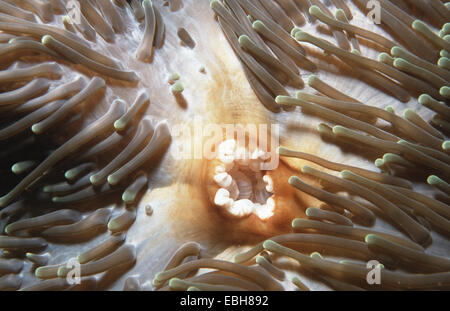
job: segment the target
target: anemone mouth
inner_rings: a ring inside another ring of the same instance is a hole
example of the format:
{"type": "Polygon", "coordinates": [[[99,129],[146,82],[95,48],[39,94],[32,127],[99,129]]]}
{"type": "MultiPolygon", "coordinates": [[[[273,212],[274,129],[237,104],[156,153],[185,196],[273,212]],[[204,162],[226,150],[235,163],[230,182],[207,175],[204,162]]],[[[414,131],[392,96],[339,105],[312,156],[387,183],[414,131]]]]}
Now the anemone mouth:
{"type": "Polygon", "coordinates": [[[273,180],[265,171],[261,169],[270,156],[264,151],[257,148],[250,150],[244,146],[237,146],[235,139],[223,141],[218,147],[217,166],[214,167],[214,172],[213,181],[220,187],[214,195],[214,204],[219,208],[223,209],[230,215],[238,217],[246,217],[252,214],[256,215],[259,219],[264,220],[271,218],[275,212],[275,208],[273,180]]]}

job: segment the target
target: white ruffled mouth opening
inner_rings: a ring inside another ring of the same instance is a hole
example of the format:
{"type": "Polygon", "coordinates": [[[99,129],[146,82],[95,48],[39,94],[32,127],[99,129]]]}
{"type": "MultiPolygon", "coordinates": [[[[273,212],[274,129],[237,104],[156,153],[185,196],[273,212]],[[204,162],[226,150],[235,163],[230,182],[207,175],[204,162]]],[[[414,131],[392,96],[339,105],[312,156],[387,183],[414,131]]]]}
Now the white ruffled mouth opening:
{"type": "Polygon", "coordinates": [[[244,217],[254,214],[262,220],[267,219],[273,216],[275,207],[275,202],[273,198],[273,180],[261,168],[262,164],[270,157],[268,153],[260,149],[256,148],[251,151],[243,146],[238,146],[234,139],[230,139],[221,143],[218,147],[218,154],[217,158],[220,164],[215,167],[214,182],[220,187],[216,193],[214,199],[215,205],[225,210],[233,216],[244,217]]]}

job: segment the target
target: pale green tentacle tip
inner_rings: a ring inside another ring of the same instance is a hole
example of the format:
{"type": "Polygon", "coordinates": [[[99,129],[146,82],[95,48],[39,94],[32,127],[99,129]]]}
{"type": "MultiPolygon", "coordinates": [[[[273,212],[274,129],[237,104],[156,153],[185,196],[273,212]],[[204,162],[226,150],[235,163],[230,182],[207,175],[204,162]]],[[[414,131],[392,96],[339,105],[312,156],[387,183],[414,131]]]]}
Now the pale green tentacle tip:
{"type": "Polygon", "coordinates": [[[11,172],[17,175],[23,173],[26,168],[29,167],[27,163],[21,162],[17,163],[16,163],[11,166],[11,172]]]}
{"type": "Polygon", "coordinates": [[[257,264],[261,264],[261,263],[265,262],[265,258],[263,256],[259,255],[257,256],[256,256],[255,260],[257,264]]]}
{"type": "Polygon", "coordinates": [[[422,105],[424,105],[430,101],[431,97],[430,95],[426,94],[421,94],[418,98],[418,102],[422,105]]]}
{"type": "Polygon", "coordinates": [[[447,50],[443,49],[440,51],[440,56],[443,57],[445,57],[450,58],[450,54],[447,50]]]}
{"type": "Polygon", "coordinates": [[[450,149],[450,141],[447,140],[443,142],[442,145],[442,149],[445,151],[449,151],[450,149]]]}
{"type": "Polygon", "coordinates": [[[238,41],[241,46],[245,44],[246,43],[251,42],[251,40],[248,36],[244,34],[244,35],[239,36],[238,41]]]}
{"type": "Polygon", "coordinates": [[[384,52],[380,53],[377,57],[377,59],[379,62],[383,62],[385,60],[390,60],[391,58],[392,57],[388,54],[384,52]]]}
{"type": "Polygon", "coordinates": [[[284,103],[283,102],[284,97],[283,95],[279,95],[275,98],[275,102],[278,104],[286,104],[284,103]]]}
{"type": "Polygon", "coordinates": [[[11,232],[10,233],[11,227],[10,228],[11,225],[12,224],[8,225],[7,225],[4,230],[7,235],[8,233],[8,236],[11,232]]]}
{"type": "Polygon", "coordinates": [[[397,156],[394,154],[390,153],[386,153],[384,154],[382,159],[386,161],[391,157],[393,156],[397,156]]]}
{"type": "Polygon", "coordinates": [[[393,62],[393,66],[397,68],[401,67],[400,68],[408,65],[408,62],[405,60],[401,58],[395,58],[393,62]]]}
{"type": "Polygon", "coordinates": [[[255,29],[262,27],[266,26],[265,25],[262,21],[258,20],[256,20],[252,23],[252,27],[255,29]]]}
{"type": "Polygon", "coordinates": [[[295,227],[296,221],[296,219],[293,219],[291,222],[291,227],[295,227]]]}
{"type": "Polygon", "coordinates": [[[361,56],[360,50],[359,52],[357,49],[352,48],[351,51],[351,53],[356,55],[361,56]]]}
{"type": "Polygon", "coordinates": [[[395,110],[394,110],[393,106],[390,105],[386,107],[385,110],[389,112],[390,113],[391,113],[395,114],[395,110]]]}
{"type": "Polygon", "coordinates": [[[427,183],[430,185],[435,186],[439,184],[443,183],[443,180],[438,177],[439,176],[433,175],[429,175],[427,179],[427,183]]]}
{"type": "Polygon", "coordinates": [[[443,57],[439,58],[439,59],[437,63],[438,66],[442,68],[446,68],[446,62],[447,64],[450,60],[446,57],[443,57]]]}
{"type": "Polygon", "coordinates": [[[440,37],[444,37],[444,36],[449,34],[450,32],[450,23],[445,23],[439,32],[440,37]]]}
{"type": "Polygon", "coordinates": [[[300,278],[296,276],[294,276],[291,278],[291,282],[295,284],[295,283],[300,282],[301,282],[300,278]]]}
{"type": "Polygon", "coordinates": [[[213,6],[220,5],[221,5],[220,1],[216,0],[211,0],[210,3],[210,7],[213,8],[213,6]]]}
{"type": "Polygon", "coordinates": [[[237,263],[241,262],[240,261],[241,254],[237,254],[233,256],[232,261],[232,262],[237,263]]]}
{"type": "Polygon", "coordinates": [[[182,93],[184,91],[184,87],[182,83],[180,82],[176,82],[171,88],[172,92],[176,94],[182,93]]]}
{"type": "MultiPolygon", "coordinates": [[[[71,180],[77,176],[77,170],[73,169],[70,169],[66,171],[64,175],[66,179],[71,180]]],[[[92,179],[92,176],[91,177],[92,179]]]]}
{"type": "Polygon", "coordinates": [[[428,28],[426,24],[425,23],[417,19],[412,22],[411,27],[415,30],[420,30],[422,28],[428,28]]]}
{"type": "Polygon", "coordinates": [[[342,170],[340,173],[341,177],[344,178],[347,176],[347,177],[352,174],[352,172],[348,170],[342,170]]]}
{"type": "Polygon", "coordinates": [[[306,172],[310,171],[311,167],[307,165],[303,165],[301,168],[301,172],[304,173],[308,173],[306,172]]]}
{"type": "Polygon", "coordinates": [[[153,280],[153,284],[155,285],[156,284],[160,284],[163,280],[164,282],[164,276],[163,278],[164,272],[160,272],[156,274],[153,280]]]}
{"type": "Polygon", "coordinates": [[[202,291],[200,289],[194,286],[189,286],[187,289],[187,291],[202,291]]]}
{"type": "Polygon", "coordinates": [[[379,168],[384,166],[385,164],[384,160],[380,158],[377,158],[374,163],[376,167],[377,166],[379,168]]]}
{"type": "Polygon", "coordinates": [[[409,119],[407,118],[412,117],[417,114],[412,110],[413,109],[408,108],[404,110],[402,115],[403,115],[404,118],[409,119]]]}
{"type": "Polygon", "coordinates": [[[34,273],[37,278],[41,278],[42,276],[41,271],[43,270],[42,267],[38,267],[35,271],[35,273],[34,273]]]}
{"type": "Polygon", "coordinates": [[[310,87],[312,85],[319,80],[318,76],[313,74],[312,74],[308,76],[307,83],[310,87]]]}
{"type": "Polygon", "coordinates": [[[91,175],[89,179],[92,185],[98,185],[99,179],[95,176],[97,175],[91,175]]]}
{"type": "Polygon", "coordinates": [[[295,36],[294,36],[297,41],[306,41],[309,35],[308,33],[303,31],[299,29],[299,30],[295,32],[295,36]]]}
{"type": "Polygon", "coordinates": [[[64,266],[60,266],[62,267],[59,267],[57,271],[57,275],[58,277],[62,277],[66,276],[68,270],[69,269],[64,266]]]}
{"type": "Polygon", "coordinates": [[[52,39],[53,41],[53,37],[50,35],[44,35],[41,39],[41,43],[44,45],[48,44],[52,39]]]}
{"type": "Polygon", "coordinates": [[[125,128],[126,124],[126,123],[122,121],[124,120],[119,119],[114,122],[114,127],[116,131],[121,131],[125,128]]]}
{"type": "Polygon", "coordinates": [[[169,281],[169,287],[173,287],[176,286],[176,283],[181,281],[181,279],[174,277],[175,278],[171,278],[169,281]]]}
{"type": "Polygon", "coordinates": [[[344,10],[340,9],[336,9],[335,11],[335,15],[337,18],[342,17],[340,18],[344,17],[346,18],[346,16],[344,10]]]}
{"type": "Polygon", "coordinates": [[[320,133],[328,133],[328,128],[325,124],[321,123],[317,125],[317,129],[319,132],[320,133]]]}
{"type": "Polygon", "coordinates": [[[377,235],[373,234],[367,234],[364,239],[365,241],[365,243],[370,244],[374,243],[378,237],[377,235]]]}
{"type": "Polygon", "coordinates": [[[108,222],[107,226],[108,230],[112,232],[114,232],[119,229],[121,225],[115,220],[117,219],[112,219],[108,222]]]}
{"type": "Polygon", "coordinates": [[[263,242],[263,248],[267,250],[270,250],[276,248],[278,245],[279,244],[271,240],[267,240],[263,242]]]}
{"type": "Polygon", "coordinates": [[[51,199],[53,203],[57,203],[61,202],[61,201],[60,197],[59,197],[55,196],[57,197],[52,197],[52,199],[51,199]]]}
{"type": "Polygon", "coordinates": [[[48,186],[44,186],[43,188],[43,192],[47,193],[51,192],[52,187],[47,185],[48,186]]]}
{"type": "Polygon", "coordinates": [[[332,127],[332,131],[334,134],[338,134],[341,133],[346,130],[346,128],[342,126],[338,125],[332,127]]]}
{"type": "Polygon", "coordinates": [[[293,185],[295,182],[295,181],[299,179],[297,176],[291,176],[288,180],[289,184],[293,185]]]}
{"type": "Polygon", "coordinates": [[[68,15],[64,15],[62,18],[63,23],[71,23],[71,20],[69,16],[68,15]]]}
{"type": "Polygon", "coordinates": [[[310,14],[314,16],[316,16],[322,12],[320,8],[318,6],[314,5],[312,5],[311,7],[310,5],[309,12],[310,14]]]}
{"type": "Polygon", "coordinates": [[[37,135],[41,134],[41,126],[40,128],[39,124],[33,124],[31,128],[32,132],[37,135]]]}
{"type": "MultiPolygon", "coordinates": [[[[318,209],[315,207],[308,207],[305,212],[306,216],[310,217],[311,216],[311,212],[315,209],[318,209]]],[[[292,222],[292,227],[294,224],[294,222],[298,219],[294,219],[292,222]]]]}
{"type": "Polygon", "coordinates": [[[173,73],[169,76],[170,77],[168,79],[169,83],[173,83],[178,80],[180,79],[180,77],[179,73],[175,73],[177,72],[173,73]]]}
{"type": "Polygon", "coordinates": [[[84,254],[80,254],[76,257],[78,262],[79,263],[81,264],[86,263],[85,259],[83,255],[84,254]]]}
{"type": "Polygon", "coordinates": [[[176,72],[172,73],[169,77],[170,80],[176,80],[180,79],[180,74],[176,72]]]}
{"type": "Polygon", "coordinates": [[[291,34],[294,38],[296,34],[296,33],[300,31],[301,31],[301,29],[297,27],[295,27],[291,30],[291,34]]]}
{"type": "Polygon", "coordinates": [[[402,48],[398,46],[395,46],[391,48],[390,52],[392,56],[398,56],[403,50],[402,48]]]}
{"type": "Polygon", "coordinates": [[[444,86],[440,88],[439,93],[442,96],[448,98],[450,97],[450,87],[446,86],[444,86]]]}
{"type": "Polygon", "coordinates": [[[153,279],[152,284],[156,286],[160,286],[162,282],[166,281],[165,280],[164,276],[164,272],[160,272],[158,273],[157,273],[153,279]]]}
{"type": "Polygon", "coordinates": [[[152,5],[152,1],[150,0],[143,0],[142,5],[144,8],[144,5],[152,5]]]}
{"type": "Polygon", "coordinates": [[[152,280],[152,284],[155,288],[160,286],[160,281],[159,283],[156,279],[156,277],[152,280]]]}
{"type": "Polygon", "coordinates": [[[318,252],[314,252],[310,254],[310,257],[313,258],[319,259],[323,259],[322,255],[318,252]]]}
{"type": "Polygon", "coordinates": [[[107,182],[112,186],[116,185],[117,183],[118,185],[119,179],[115,176],[113,175],[115,174],[112,174],[107,177],[107,182]]]}
{"type": "Polygon", "coordinates": [[[125,190],[122,195],[122,201],[127,204],[133,203],[136,197],[136,193],[133,191],[125,190]]]}

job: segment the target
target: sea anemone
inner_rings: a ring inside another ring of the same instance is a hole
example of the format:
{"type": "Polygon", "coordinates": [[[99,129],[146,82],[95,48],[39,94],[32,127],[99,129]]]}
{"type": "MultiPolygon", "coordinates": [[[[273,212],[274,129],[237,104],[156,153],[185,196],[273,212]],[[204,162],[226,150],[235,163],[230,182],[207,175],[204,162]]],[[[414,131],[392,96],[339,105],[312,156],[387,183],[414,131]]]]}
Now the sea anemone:
{"type": "Polygon", "coordinates": [[[293,290],[450,289],[450,163],[448,134],[450,130],[449,7],[440,1],[379,1],[374,10],[366,0],[322,2],[318,0],[130,0],[0,0],[0,123],[1,164],[0,231],[0,290],[293,290]],[[371,268],[379,269],[381,283],[373,284],[367,277],[371,268]]]}

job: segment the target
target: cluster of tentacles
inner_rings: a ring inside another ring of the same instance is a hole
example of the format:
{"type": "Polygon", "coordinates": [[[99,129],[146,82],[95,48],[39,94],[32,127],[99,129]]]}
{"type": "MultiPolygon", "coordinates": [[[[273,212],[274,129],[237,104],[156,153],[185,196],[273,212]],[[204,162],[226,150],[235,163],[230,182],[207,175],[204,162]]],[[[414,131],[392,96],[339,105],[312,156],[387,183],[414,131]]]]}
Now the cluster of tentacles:
{"type": "MultiPolygon", "coordinates": [[[[381,23],[401,45],[379,34],[351,24],[352,13],[344,1],[332,1],[337,9],[335,15],[320,1],[213,0],[210,7],[216,12],[219,24],[241,62],[248,80],[257,96],[267,109],[278,112],[282,108],[301,107],[303,113],[317,116],[333,124],[320,123],[317,129],[323,138],[332,142],[366,148],[379,157],[375,162],[381,173],[324,159],[315,155],[280,147],[279,155],[313,163],[320,168],[302,164],[299,176],[315,177],[324,187],[320,188],[305,183],[300,177],[292,176],[288,182],[300,191],[316,198],[325,203],[319,207],[306,208],[307,219],[292,219],[292,233],[275,236],[234,257],[234,263],[217,259],[203,258],[201,246],[192,242],[184,245],[176,252],[165,270],[155,276],[153,283],[157,288],[176,290],[280,290],[290,281],[301,290],[309,290],[298,275],[287,281],[283,259],[289,258],[298,263],[292,270],[324,283],[337,290],[392,289],[448,289],[450,284],[450,259],[427,253],[425,249],[432,241],[430,230],[437,232],[448,238],[450,234],[450,210],[448,205],[450,166],[449,143],[445,138],[449,131],[449,68],[445,64],[448,60],[448,7],[439,1],[431,1],[431,7],[420,1],[381,1],[381,23]],[[305,42],[322,49],[329,57],[336,57],[358,78],[403,102],[419,95],[419,103],[436,113],[429,123],[411,109],[406,109],[401,117],[390,107],[383,109],[367,105],[345,94],[311,74],[306,83],[321,94],[313,94],[301,91],[290,97],[291,88],[303,88],[300,70],[316,71],[317,67],[308,57],[305,42]],[[400,176],[411,170],[430,185],[440,190],[441,201],[413,190],[413,184],[400,176]],[[319,21],[329,27],[337,45],[301,30],[307,19],[319,21]],[[368,269],[364,263],[374,259],[381,263],[381,285],[375,287],[367,282],[368,269]],[[358,43],[361,39],[380,45],[379,60],[363,57],[358,43]],[[374,225],[377,216],[404,232],[404,237],[367,228],[374,225]],[[413,16],[419,10],[423,18],[442,30],[437,35],[428,24],[413,16]],[[218,270],[209,273],[195,274],[201,268],[218,270]],[[321,169],[340,172],[339,177],[321,169]],[[336,256],[352,259],[334,260],[336,256]],[[383,127],[380,121],[385,121],[390,125],[383,127]]],[[[366,13],[368,1],[354,1],[366,13]]]]}
{"type": "Polygon", "coordinates": [[[134,85],[139,78],[134,72],[124,68],[122,63],[92,49],[88,40],[94,41],[97,33],[107,42],[114,42],[116,34],[125,31],[119,11],[133,9],[137,20],[142,20],[144,27],[142,39],[136,53],[136,59],[150,62],[153,51],[163,45],[164,27],[160,14],[149,0],[139,4],[135,0],[130,8],[125,1],[116,1],[117,6],[109,1],[80,1],[81,24],[67,22],[69,15],[62,17],[68,7],[66,2],[54,1],[0,1],[1,57],[2,65],[14,63],[10,67],[0,72],[1,93],[0,100],[3,127],[0,131],[2,146],[2,191],[17,183],[9,192],[0,198],[1,237],[0,242],[3,257],[0,261],[0,290],[19,289],[23,279],[18,275],[24,266],[24,260],[32,262],[37,278],[45,280],[22,289],[43,290],[74,288],[96,288],[96,282],[88,276],[104,272],[114,267],[133,264],[136,256],[134,246],[126,244],[123,233],[136,219],[136,204],[143,189],[147,187],[147,175],[138,169],[158,157],[170,138],[168,126],[164,121],[158,121],[142,114],[151,100],[144,88],[137,92],[134,102],[128,104],[118,96],[112,94],[108,84],[118,80],[134,85]],[[49,243],[77,243],[91,239],[108,229],[111,236],[95,247],[78,255],[81,266],[82,285],[69,284],[64,277],[67,273],[65,264],[47,266],[51,254],[44,252],[49,243]],[[100,203],[92,202],[86,210],[79,210],[80,202],[105,200],[105,196],[121,200],[124,208],[114,213],[110,208],[95,208],[100,203]],[[96,75],[90,79],[71,73],[54,61],[83,66],[94,73],[105,76],[107,81],[96,75]],[[84,115],[95,110],[98,104],[109,100],[108,110],[99,113],[97,118],[86,125],[84,115]],[[36,21],[35,13],[44,22],[62,18],[67,30],[36,21]],[[33,64],[34,57],[44,57],[49,61],[33,64]],[[19,58],[28,60],[31,64],[15,63],[19,58]],[[84,38],[75,33],[75,25],[84,38]],[[67,138],[72,131],[78,134],[67,138]],[[28,209],[31,205],[36,211],[28,209]]]}

